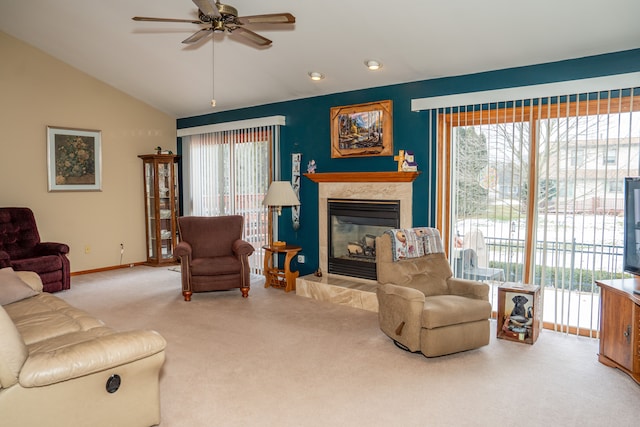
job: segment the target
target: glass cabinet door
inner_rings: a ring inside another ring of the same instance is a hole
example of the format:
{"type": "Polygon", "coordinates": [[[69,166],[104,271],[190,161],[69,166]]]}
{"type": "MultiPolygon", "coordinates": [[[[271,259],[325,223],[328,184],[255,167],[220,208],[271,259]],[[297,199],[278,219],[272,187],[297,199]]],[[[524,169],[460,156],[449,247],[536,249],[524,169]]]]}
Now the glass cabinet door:
{"type": "Polygon", "coordinates": [[[146,220],[147,248],[147,264],[156,265],[175,262],[174,251],[177,240],[177,224],[176,219],[178,215],[177,210],[178,204],[177,177],[175,173],[175,163],[178,157],[174,155],[144,155],[139,157],[143,159],[144,167],[145,210],[146,220]]]}
{"type": "Polygon", "coordinates": [[[172,195],[173,189],[173,163],[158,163],[158,169],[159,185],[158,189],[159,195],[158,194],[159,206],[158,217],[160,233],[160,257],[163,259],[173,259],[173,252],[174,248],[173,241],[175,231],[172,219],[173,205],[173,199],[172,195]]]}
{"type": "Polygon", "coordinates": [[[147,255],[148,259],[152,259],[157,258],[155,239],[156,220],[155,219],[155,196],[154,188],[156,187],[155,180],[154,166],[153,163],[144,163],[145,173],[145,201],[146,205],[145,209],[146,213],[147,231],[147,247],[148,253],[147,255]]]}

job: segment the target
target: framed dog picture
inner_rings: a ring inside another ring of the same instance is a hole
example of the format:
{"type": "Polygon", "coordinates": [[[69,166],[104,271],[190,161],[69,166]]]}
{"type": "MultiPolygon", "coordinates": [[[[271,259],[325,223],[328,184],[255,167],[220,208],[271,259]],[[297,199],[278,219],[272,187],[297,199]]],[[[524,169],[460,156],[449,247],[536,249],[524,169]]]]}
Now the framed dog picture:
{"type": "Polygon", "coordinates": [[[498,324],[497,333],[497,337],[526,343],[533,344],[537,338],[541,324],[540,286],[524,285],[512,283],[514,284],[505,284],[498,287],[498,301],[497,320],[498,324]]]}

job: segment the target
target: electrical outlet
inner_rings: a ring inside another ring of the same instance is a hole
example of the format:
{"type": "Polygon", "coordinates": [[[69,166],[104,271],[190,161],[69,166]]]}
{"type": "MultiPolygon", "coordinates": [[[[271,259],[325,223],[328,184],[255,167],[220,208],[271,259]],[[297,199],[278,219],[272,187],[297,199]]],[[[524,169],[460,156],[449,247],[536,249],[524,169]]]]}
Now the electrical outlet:
{"type": "Polygon", "coordinates": [[[298,255],[297,258],[297,262],[301,264],[304,264],[305,262],[305,255],[298,255]]]}
{"type": "Polygon", "coordinates": [[[121,243],[120,246],[120,254],[123,254],[125,250],[124,247],[124,243],[121,243]]]}
{"type": "Polygon", "coordinates": [[[88,245],[86,245],[84,249],[85,254],[90,254],[91,252],[91,247],[88,245]]]}

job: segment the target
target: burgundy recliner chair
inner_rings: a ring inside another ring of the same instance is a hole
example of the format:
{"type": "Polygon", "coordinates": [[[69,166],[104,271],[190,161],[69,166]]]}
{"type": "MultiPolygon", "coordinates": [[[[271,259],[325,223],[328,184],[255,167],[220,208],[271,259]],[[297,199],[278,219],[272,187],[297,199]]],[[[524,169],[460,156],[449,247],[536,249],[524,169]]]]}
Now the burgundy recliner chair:
{"type": "Polygon", "coordinates": [[[42,280],[45,292],[55,292],[70,288],[70,262],[66,255],[69,251],[69,246],[61,243],[41,242],[33,212],[28,208],[7,207],[9,208],[0,208],[0,268],[11,267],[17,271],[32,271],[37,273],[42,280]]]}

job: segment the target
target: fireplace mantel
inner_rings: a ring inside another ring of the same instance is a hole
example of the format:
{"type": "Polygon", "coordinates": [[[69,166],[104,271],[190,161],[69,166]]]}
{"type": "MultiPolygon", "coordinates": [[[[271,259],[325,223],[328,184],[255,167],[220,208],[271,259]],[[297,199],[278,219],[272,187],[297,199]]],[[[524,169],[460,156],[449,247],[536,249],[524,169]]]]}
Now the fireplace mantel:
{"type": "Polygon", "coordinates": [[[340,172],[318,173],[305,173],[304,176],[316,183],[334,182],[412,182],[417,178],[420,173],[419,171],[413,172],[397,172],[393,171],[391,172],[340,172]]]}

